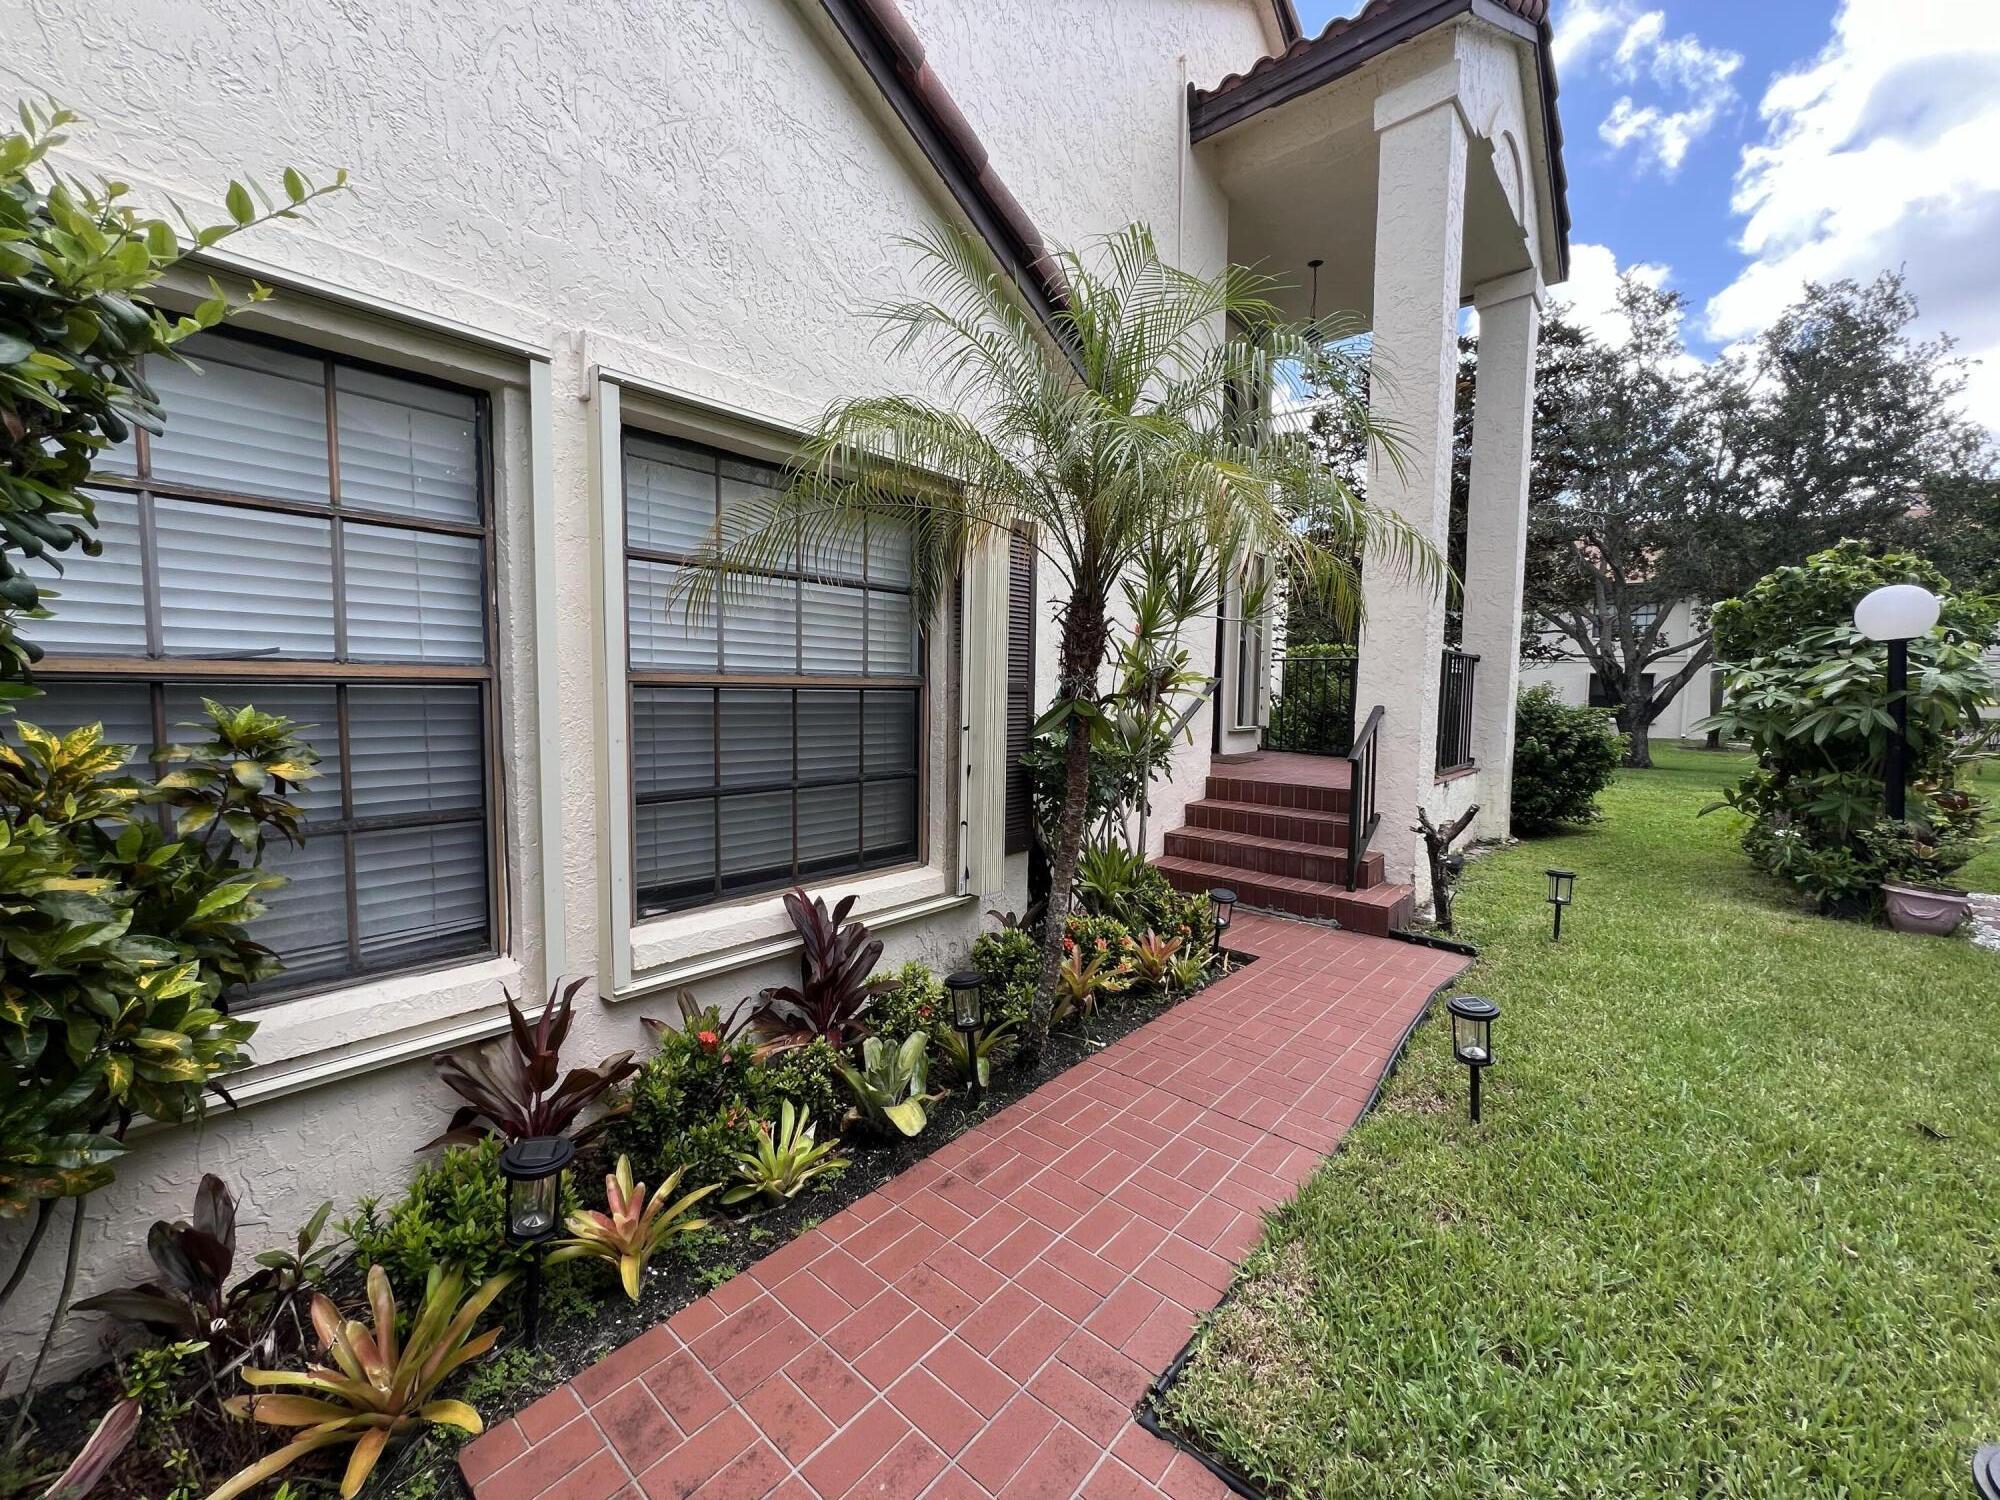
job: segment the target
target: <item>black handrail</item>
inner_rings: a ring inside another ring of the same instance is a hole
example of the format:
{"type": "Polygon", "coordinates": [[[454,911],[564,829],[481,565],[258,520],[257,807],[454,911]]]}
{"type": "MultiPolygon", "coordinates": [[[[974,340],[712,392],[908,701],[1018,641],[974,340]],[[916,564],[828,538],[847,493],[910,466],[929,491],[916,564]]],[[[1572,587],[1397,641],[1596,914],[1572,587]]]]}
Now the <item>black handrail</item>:
{"type": "Polygon", "coordinates": [[[1359,888],[1362,861],[1380,819],[1376,806],[1376,779],[1378,731],[1384,715],[1384,708],[1378,704],[1370,712],[1358,733],[1353,738],[1353,744],[1346,757],[1349,769],[1347,888],[1351,891],[1359,888]]]}
{"type": "Polygon", "coordinates": [[[1480,657],[1447,646],[1442,653],[1440,668],[1435,768],[1439,776],[1473,766],[1473,715],[1476,669],[1480,657]]]}

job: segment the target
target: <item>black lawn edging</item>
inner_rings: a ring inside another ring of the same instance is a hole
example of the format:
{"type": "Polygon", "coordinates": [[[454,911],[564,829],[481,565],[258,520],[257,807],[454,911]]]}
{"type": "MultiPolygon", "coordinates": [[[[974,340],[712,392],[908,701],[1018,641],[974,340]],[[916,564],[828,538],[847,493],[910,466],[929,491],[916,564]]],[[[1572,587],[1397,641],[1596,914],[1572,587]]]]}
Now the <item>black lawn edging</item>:
{"type": "MultiPolygon", "coordinates": [[[[1248,1500],[1269,1500],[1268,1496],[1221,1458],[1169,1425],[1159,1405],[1184,1371],[1207,1325],[1235,1294],[1237,1282],[1233,1280],[1229,1291],[1199,1321],[1193,1333],[1168,1366],[1146,1390],[1133,1410],[1135,1420],[1145,1431],[1196,1460],[1235,1496],[1248,1500]]],[[[1322,1167],[1337,1155],[1353,1130],[1369,1117],[1398,1068],[1414,1032],[1431,1014],[1436,1002],[1456,981],[1456,975],[1439,983],[1398,1037],[1383,1071],[1355,1120],[1322,1160],[1322,1167]]],[[[1469,944],[1398,929],[1389,933],[1392,938],[1476,958],[1479,951],[1469,944]]]]}
{"type": "Polygon", "coordinates": [[[1390,939],[1452,953],[1474,959],[1480,957],[1480,951],[1476,945],[1456,938],[1404,928],[1391,928],[1387,935],[1390,939]]]}

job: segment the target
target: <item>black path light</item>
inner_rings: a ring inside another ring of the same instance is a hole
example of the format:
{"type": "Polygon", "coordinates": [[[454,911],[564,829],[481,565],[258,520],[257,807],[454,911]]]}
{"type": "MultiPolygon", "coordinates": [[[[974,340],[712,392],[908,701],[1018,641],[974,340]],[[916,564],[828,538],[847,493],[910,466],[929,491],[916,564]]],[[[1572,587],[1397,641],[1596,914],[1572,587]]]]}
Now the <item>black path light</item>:
{"type": "Polygon", "coordinates": [[[1208,892],[1212,910],[1212,934],[1211,945],[1213,953],[1220,953],[1223,933],[1229,928],[1233,920],[1233,909],[1237,901],[1236,893],[1230,888],[1214,887],[1208,892]]]}
{"type": "Polygon", "coordinates": [[[962,970],[947,976],[945,983],[950,995],[954,1026],[964,1040],[970,1100],[977,1102],[983,1093],[979,1078],[977,1038],[984,1025],[983,975],[977,970],[962,970]]]}
{"type": "Polygon", "coordinates": [[[1481,1120],[1481,1073],[1493,1063],[1491,1028],[1501,1009],[1488,998],[1456,994],[1447,1001],[1447,1008],[1452,1018],[1452,1040],[1455,1059],[1470,1070],[1470,1118],[1475,1124],[1481,1120]]]}
{"type": "Polygon", "coordinates": [[[1548,882],[1548,894],[1546,899],[1554,909],[1552,941],[1559,941],[1563,909],[1573,902],[1575,872],[1552,868],[1545,871],[1548,882]]]}
{"type": "Polygon", "coordinates": [[[574,1144],[565,1136],[532,1137],[510,1143],[500,1155],[499,1168],[507,1182],[506,1237],[510,1244],[532,1248],[526,1296],[526,1333],[529,1347],[537,1347],[543,1246],[554,1237],[560,1227],[563,1173],[575,1156],[574,1144]]]}
{"type": "Polygon", "coordinates": [[[1907,648],[1909,640],[1925,634],[1936,624],[1942,607],[1936,594],[1914,584],[1895,584],[1874,589],[1857,604],[1854,614],[1856,628],[1870,640],[1886,643],[1888,650],[1887,686],[1894,726],[1885,763],[1885,807],[1889,821],[1905,821],[1908,735],[1907,648]]]}

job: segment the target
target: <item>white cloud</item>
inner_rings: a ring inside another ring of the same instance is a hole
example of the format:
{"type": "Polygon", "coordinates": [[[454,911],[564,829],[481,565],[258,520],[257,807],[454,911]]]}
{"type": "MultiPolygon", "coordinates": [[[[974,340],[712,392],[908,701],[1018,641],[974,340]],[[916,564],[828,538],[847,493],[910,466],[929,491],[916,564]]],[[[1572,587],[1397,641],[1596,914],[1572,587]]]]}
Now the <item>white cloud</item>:
{"type": "Polygon", "coordinates": [[[1669,178],[1678,171],[1695,143],[1711,131],[1738,98],[1733,80],[1743,63],[1740,53],[1706,46],[1691,34],[1669,36],[1664,10],[1639,11],[1629,0],[1571,0],[1554,22],[1557,69],[1585,65],[1608,48],[1605,64],[1610,76],[1631,88],[1617,99],[1598,129],[1599,138],[1617,152],[1631,147],[1642,164],[1652,164],[1669,178]]]}
{"type": "Polygon", "coordinates": [[[1550,302],[1562,308],[1570,321],[1602,341],[1620,345],[1630,338],[1630,328],[1617,299],[1621,271],[1650,286],[1663,286],[1671,276],[1670,267],[1656,263],[1641,263],[1619,267],[1614,252],[1606,245],[1579,242],[1571,245],[1569,279],[1550,290],[1550,302]]]}
{"type": "Polygon", "coordinates": [[[1767,138],[1744,149],[1732,206],[1744,222],[1738,244],[1750,262],[1706,307],[1707,331],[1718,340],[1744,339],[1768,325],[1808,280],[1870,279],[1884,269],[1903,268],[1923,310],[1920,333],[1951,332],[1982,365],[1974,371],[1967,407],[1975,418],[2000,431],[2000,185],[2000,7],[1991,0],[1845,0],[1825,49],[1811,62],[1772,81],[1760,105],[1767,138]]]}

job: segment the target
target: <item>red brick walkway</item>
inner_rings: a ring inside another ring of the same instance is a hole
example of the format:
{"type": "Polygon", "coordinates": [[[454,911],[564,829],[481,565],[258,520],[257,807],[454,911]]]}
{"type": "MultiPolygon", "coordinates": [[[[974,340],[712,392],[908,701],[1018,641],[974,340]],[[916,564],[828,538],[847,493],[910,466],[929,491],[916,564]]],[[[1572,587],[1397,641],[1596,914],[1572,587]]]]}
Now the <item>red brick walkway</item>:
{"type": "Polygon", "coordinates": [[[1464,960],[1429,948],[1245,915],[1230,938],[1260,960],[1131,1034],[975,1128],[470,1444],[460,1460],[479,1500],[601,1500],[672,1496],[762,1497],[1215,1496],[1226,1492],[1201,1466],[1135,1425],[1133,1406],[1230,1283],[1235,1263],[1258,1237],[1261,1214],[1293,1193],[1358,1116],[1403,1030],[1464,960]]]}

